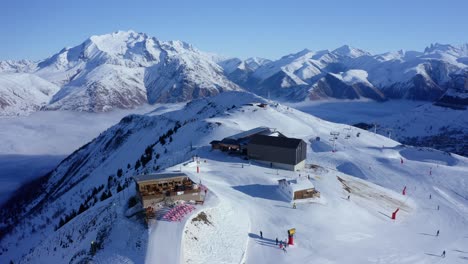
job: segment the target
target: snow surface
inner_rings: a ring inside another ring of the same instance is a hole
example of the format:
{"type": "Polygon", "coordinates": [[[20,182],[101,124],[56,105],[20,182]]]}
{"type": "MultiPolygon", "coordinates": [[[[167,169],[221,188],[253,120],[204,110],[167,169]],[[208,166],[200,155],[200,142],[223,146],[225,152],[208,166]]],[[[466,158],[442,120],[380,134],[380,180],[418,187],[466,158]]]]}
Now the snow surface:
{"type": "Polygon", "coordinates": [[[191,101],[183,109],[152,116],[129,116],[68,158],[52,174],[43,194],[24,207],[26,211],[36,205],[41,209],[41,214],[28,216],[15,230],[0,242],[3,251],[0,261],[6,262],[11,259],[25,263],[53,263],[84,259],[91,243],[100,229],[110,229],[103,248],[92,259],[98,263],[156,263],[163,256],[152,252],[171,252],[180,263],[439,263],[466,263],[466,251],[468,219],[466,212],[468,192],[468,159],[457,155],[426,149],[404,146],[388,138],[355,128],[351,130],[349,139],[342,132],[335,143],[337,152],[327,151],[332,143],[328,141],[331,131],[342,131],[349,126],[325,121],[281,104],[271,104],[265,109],[247,103],[265,101],[261,98],[243,93],[225,93],[213,98],[191,101]],[[109,189],[114,193],[111,198],[97,203],[58,230],[53,232],[53,226],[58,220],[53,219],[51,224],[40,227],[60,209],[65,214],[77,208],[93,187],[108,183],[108,176],[138,159],[147,147],[177,122],[183,124],[165,145],[155,144],[154,151],[162,156],[152,160],[144,170],[126,169],[120,181],[147,170],[148,174],[157,165],[168,171],[183,170],[196,182],[200,181],[209,188],[212,203],[198,209],[207,214],[212,225],[195,224],[192,219],[198,212],[179,223],[158,222],[150,234],[133,218],[124,217],[127,199],[136,193],[133,185],[116,195],[114,186],[109,189]],[[303,139],[308,143],[307,164],[319,165],[316,170],[308,169],[296,172],[273,169],[210,149],[208,142],[259,126],[269,126],[277,129],[286,135],[303,139]],[[296,179],[299,175],[310,174],[314,185],[324,198],[316,203],[300,203],[295,210],[278,191],[278,178],[296,179]],[[288,228],[296,228],[295,245],[287,248],[286,254],[275,245],[275,238],[284,240],[288,228]],[[200,173],[196,173],[196,163],[190,162],[192,154],[201,156],[200,173]],[[166,227],[176,231],[166,238],[157,236],[158,232],[165,232],[166,227]],[[396,208],[400,208],[396,221],[392,221],[389,216],[396,208]],[[351,191],[351,200],[347,200],[346,185],[351,191]],[[445,260],[439,257],[444,249],[447,254],[445,260]],[[407,195],[400,194],[406,185],[407,195]],[[440,229],[440,237],[433,236],[440,229]],[[126,134],[125,140],[116,140],[126,134]],[[258,236],[263,231],[263,239],[258,236]]]}
{"type": "Polygon", "coordinates": [[[38,110],[43,106],[47,105],[53,96],[60,88],[44,79],[29,73],[0,73],[0,116],[9,116],[24,115],[38,110]]]}

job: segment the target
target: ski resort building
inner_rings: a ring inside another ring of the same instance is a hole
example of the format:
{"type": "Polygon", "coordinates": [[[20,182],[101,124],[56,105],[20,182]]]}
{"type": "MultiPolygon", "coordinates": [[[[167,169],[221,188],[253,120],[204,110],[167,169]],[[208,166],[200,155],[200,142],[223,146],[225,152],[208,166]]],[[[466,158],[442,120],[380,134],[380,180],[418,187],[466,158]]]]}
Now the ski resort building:
{"type": "Polygon", "coordinates": [[[279,137],[260,135],[254,135],[248,143],[247,149],[248,149],[247,153],[249,158],[272,167],[295,171],[304,168],[306,158],[307,144],[301,139],[284,137],[279,137]]]}
{"type": "Polygon", "coordinates": [[[266,127],[258,127],[253,129],[236,134],[225,138],[220,141],[217,140],[210,142],[212,149],[219,149],[223,151],[240,152],[238,153],[247,154],[247,145],[253,136],[258,135],[268,135],[277,134],[284,137],[281,133],[277,132],[273,129],[266,127]]]}
{"type": "Polygon", "coordinates": [[[293,180],[282,179],[278,181],[280,191],[287,197],[292,201],[295,200],[314,198],[320,197],[320,192],[317,191],[311,181],[304,177],[293,180]]]}
{"type": "Polygon", "coordinates": [[[134,177],[136,184],[137,192],[143,204],[143,208],[148,208],[150,207],[155,208],[160,203],[168,200],[172,202],[179,200],[190,201],[202,201],[204,197],[198,185],[191,180],[185,173],[160,173],[158,174],[149,174],[136,176],[134,177]]]}

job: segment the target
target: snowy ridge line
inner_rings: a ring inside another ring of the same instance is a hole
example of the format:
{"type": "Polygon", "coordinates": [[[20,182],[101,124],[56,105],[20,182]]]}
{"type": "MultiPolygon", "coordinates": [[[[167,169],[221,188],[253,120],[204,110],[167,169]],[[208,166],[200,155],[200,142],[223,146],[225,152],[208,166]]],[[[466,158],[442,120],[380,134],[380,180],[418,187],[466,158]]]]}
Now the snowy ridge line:
{"type": "Polygon", "coordinates": [[[333,50],[312,51],[307,49],[286,55],[275,61],[259,58],[238,59],[225,57],[201,51],[189,44],[181,41],[164,41],[130,30],[90,37],[75,47],[65,48],[45,59],[37,62],[25,61],[0,61],[0,75],[9,76],[0,82],[0,98],[5,99],[0,103],[1,115],[25,115],[41,109],[104,112],[116,109],[129,109],[147,103],[183,102],[198,98],[209,97],[228,91],[248,91],[264,96],[270,95],[282,101],[300,102],[327,99],[373,100],[404,99],[438,102],[442,105],[460,105],[450,100],[461,101],[461,109],[466,108],[464,92],[456,87],[462,87],[468,67],[467,60],[467,44],[457,46],[438,44],[431,45],[422,52],[414,51],[400,51],[374,55],[362,50],[345,45],[333,50]],[[4,83],[14,83],[18,89],[11,89],[4,83]]]}

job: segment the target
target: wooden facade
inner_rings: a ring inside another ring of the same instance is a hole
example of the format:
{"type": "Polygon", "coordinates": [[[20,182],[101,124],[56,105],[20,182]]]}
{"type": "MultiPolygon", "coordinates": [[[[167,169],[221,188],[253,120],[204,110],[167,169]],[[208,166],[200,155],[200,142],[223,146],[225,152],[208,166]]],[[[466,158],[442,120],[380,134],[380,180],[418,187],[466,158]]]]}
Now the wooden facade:
{"type": "Polygon", "coordinates": [[[189,201],[198,201],[202,200],[202,194],[199,186],[192,181],[185,173],[163,173],[161,174],[152,174],[136,176],[135,178],[137,191],[143,204],[143,208],[154,207],[159,203],[163,202],[166,199],[170,199],[174,201],[180,200],[189,201]]]}
{"type": "Polygon", "coordinates": [[[315,198],[319,198],[320,196],[320,192],[313,188],[309,189],[301,190],[294,191],[294,195],[293,199],[295,200],[302,199],[315,198]]]}

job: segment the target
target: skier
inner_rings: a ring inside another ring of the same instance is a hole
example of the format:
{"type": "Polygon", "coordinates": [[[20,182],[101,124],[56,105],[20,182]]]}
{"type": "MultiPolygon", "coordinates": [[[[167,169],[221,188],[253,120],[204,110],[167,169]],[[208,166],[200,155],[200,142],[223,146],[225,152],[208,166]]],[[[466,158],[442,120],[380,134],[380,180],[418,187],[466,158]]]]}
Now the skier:
{"type": "Polygon", "coordinates": [[[283,247],[284,254],[285,253],[287,253],[286,248],[287,247],[283,247]]]}
{"type": "Polygon", "coordinates": [[[262,231],[260,231],[260,235],[261,239],[263,239],[263,235],[262,231]]]}
{"type": "Polygon", "coordinates": [[[307,177],[310,181],[310,175],[309,175],[307,177]]]}
{"type": "Polygon", "coordinates": [[[432,195],[431,197],[431,193],[429,196],[429,199],[431,199],[432,195]]]}
{"type": "Polygon", "coordinates": [[[441,256],[442,257],[446,258],[445,257],[445,253],[446,254],[445,250],[444,250],[441,256]]]}
{"type": "Polygon", "coordinates": [[[437,205],[437,210],[439,210],[439,205],[437,205]]]}
{"type": "Polygon", "coordinates": [[[293,209],[296,209],[296,203],[294,201],[293,205],[293,209]]]}
{"type": "Polygon", "coordinates": [[[439,236],[439,230],[437,230],[436,236],[439,236]]]}
{"type": "Polygon", "coordinates": [[[278,238],[276,238],[276,245],[278,245],[278,238]]]}
{"type": "Polygon", "coordinates": [[[401,164],[405,163],[404,162],[402,158],[400,158],[401,160],[401,164]]]}

